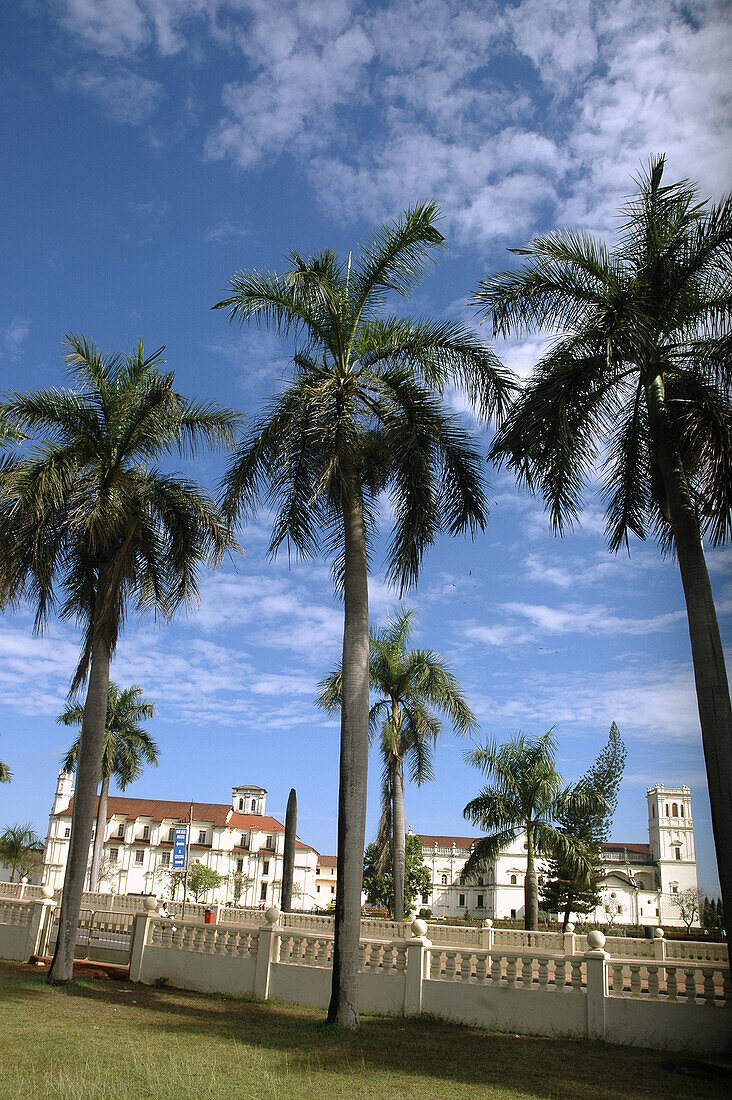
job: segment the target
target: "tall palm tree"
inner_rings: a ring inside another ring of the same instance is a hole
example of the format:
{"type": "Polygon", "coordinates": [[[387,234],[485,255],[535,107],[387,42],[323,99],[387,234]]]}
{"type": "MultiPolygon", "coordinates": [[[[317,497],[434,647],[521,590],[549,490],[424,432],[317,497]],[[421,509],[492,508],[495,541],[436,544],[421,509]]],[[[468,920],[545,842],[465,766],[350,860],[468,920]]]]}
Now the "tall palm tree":
{"type": "Polygon", "coordinates": [[[518,734],[502,746],[490,741],[465,755],[466,761],[479,769],[491,780],[464,809],[464,816],[491,834],[480,839],[474,846],[461,874],[461,879],[467,881],[497,858],[506,846],[523,835],[527,862],[524,884],[524,917],[526,930],[536,930],[538,926],[538,886],[535,860],[537,856],[561,858],[577,874],[590,875],[593,867],[592,853],[582,840],[565,834],[554,824],[569,805],[603,807],[603,797],[581,787],[564,788],[562,778],[555,768],[557,744],[554,733],[552,728],[540,737],[518,734]]]}
{"type": "MultiPolygon", "coordinates": [[[[157,767],[159,751],[157,744],[139,722],[154,717],[154,703],[142,700],[142,689],[135,685],[122,690],[110,680],[108,691],[106,722],[101,769],[101,788],[98,800],[94,843],[90,875],[90,891],[97,891],[104,844],[110,781],[113,777],[122,791],[141,776],[145,763],[157,767]]],[[[57,720],[61,725],[81,728],[83,721],[83,707],[78,703],[68,705],[57,720]]],[[[81,746],[81,736],[78,736],[62,760],[63,770],[69,772],[76,768],[81,746]]]]}
{"type": "Polygon", "coordinates": [[[543,495],[554,528],[559,534],[579,516],[582,488],[601,457],[607,532],[611,551],[628,544],[629,532],[643,539],[649,532],[677,556],[684,590],[723,904],[732,912],[732,711],[722,645],[702,541],[705,536],[713,546],[727,542],[732,530],[732,195],[713,205],[699,201],[698,189],[687,181],[663,185],[664,156],[657,156],[638,180],[639,193],[627,203],[618,244],[612,249],[583,232],[561,231],[536,239],[518,253],[529,258],[521,268],[495,275],[482,283],[474,298],[492,321],[495,334],[542,329],[555,337],[494,443],[492,456],[515,470],[520,481],[543,495]]]}
{"type": "Polygon", "coordinates": [[[44,844],[30,822],[6,827],[0,834],[0,860],[10,867],[11,873],[10,881],[13,882],[17,870],[19,881],[22,875],[29,872],[41,863],[44,844]]]}
{"type": "Polygon", "coordinates": [[[343,677],[338,828],[338,888],[336,899],[333,983],[328,1020],[349,1029],[358,1027],[357,983],[361,885],[365,827],[369,697],[368,551],[376,523],[375,501],[381,491],[390,491],[396,517],[388,552],[388,577],[403,590],[416,580],[425,550],[444,529],[453,534],[482,529],[487,515],[480,454],[439,395],[449,382],[466,391],[484,417],[504,412],[513,388],[512,378],[487,347],[459,325],[379,315],[389,291],[405,296],[421,278],[433,251],[443,243],[435,205],[429,202],[404,213],[396,223],[378,228],[356,261],[325,251],[308,257],[291,252],[285,273],[247,272],[232,277],[231,294],[214,308],[228,308],[232,322],[256,321],[295,338],[293,378],[255,423],[231,465],[225,481],[226,508],[232,517],[249,515],[262,498],[276,509],[270,549],[273,555],[285,541],[304,557],[329,549],[344,600],[343,677]]]}
{"type": "MultiPolygon", "coordinates": [[[[435,711],[447,716],[458,735],[476,731],[478,724],[459,687],[457,679],[441,657],[429,650],[407,648],[413,631],[413,610],[400,610],[383,628],[370,631],[369,670],[371,690],[379,696],[370,709],[371,736],[378,736],[383,765],[380,821],[376,843],[379,874],[384,872],[391,856],[394,886],[394,919],[400,922],[404,917],[405,849],[404,762],[409,766],[409,778],[419,786],[434,778],[432,751],[442,724],[435,711]]],[[[317,705],[331,714],[341,707],[342,675],[340,666],[321,682],[317,705]]]]}
{"type": "Polygon", "coordinates": [[[226,522],[207,493],[190,480],[163,472],[154,461],[174,451],[194,453],[199,446],[232,443],[236,417],[225,408],[194,404],[174,391],[172,374],[161,370],[163,348],[146,358],[141,341],[130,355],[106,355],[82,336],[71,336],[67,360],[74,387],[13,395],[0,406],[0,418],[27,431],[35,440],[29,454],[3,473],[0,482],[0,592],[4,606],[23,598],[36,605],[35,629],[41,631],[49,613],[57,607],[61,588],[60,616],[80,623],[84,632],[80,661],[72,682],[71,695],[88,679],[77,768],[70,848],[61,906],[58,942],[49,977],[57,983],[72,978],[74,951],[103,754],[110,664],[125,617],[130,610],[171,618],[178,608],[197,601],[199,570],[204,562],[216,565],[233,542],[226,522]]]}

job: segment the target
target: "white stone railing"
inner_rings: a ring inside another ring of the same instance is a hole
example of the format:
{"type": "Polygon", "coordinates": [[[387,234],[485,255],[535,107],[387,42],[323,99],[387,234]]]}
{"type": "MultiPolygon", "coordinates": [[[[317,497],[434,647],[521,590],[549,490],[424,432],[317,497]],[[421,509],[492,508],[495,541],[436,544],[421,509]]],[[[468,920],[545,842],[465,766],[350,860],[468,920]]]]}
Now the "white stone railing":
{"type": "Polygon", "coordinates": [[[15,927],[25,927],[30,923],[33,910],[33,903],[31,902],[0,899],[0,925],[15,927]]]}
{"type": "Polygon", "coordinates": [[[652,1001],[665,999],[667,1003],[683,1002],[687,1004],[732,1005],[732,987],[730,983],[728,967],[711,965],[707,966],[675,962],[628,962],[618,959],[611,959],[608,963],[610,996],[617,997],[646,998],[652,1001]]]}
{"type": "MultiPolygon", "coordinates": [[[[521,1033],[594,1038],[640,1046],[697,1051],[726,1051],[732,1037],[732,1013],[716,1011],[732,1005],[732,988],[727,966],[654,959],[613,959],[602,949],[606,940],[599,930],[588,934],[589,948],[584,954],[551,953],[543,949],[511,949],[494,945],[491,949],[433,944],[425,936],[427,925],[415,920],[410,939],[361,939],[359,955],[359,982],[362,1011],[403,1015],[426,1013],[467,1024],[521,1033]]],[[[251,994],[325,1008],[330,994],[333,942],[331,934],[281,926],[278,910],[268,910],[260,927],[172,920],[147,912],[136,916],[130,978],[149,983],[165,976],[185,988],[251,994]]]]}

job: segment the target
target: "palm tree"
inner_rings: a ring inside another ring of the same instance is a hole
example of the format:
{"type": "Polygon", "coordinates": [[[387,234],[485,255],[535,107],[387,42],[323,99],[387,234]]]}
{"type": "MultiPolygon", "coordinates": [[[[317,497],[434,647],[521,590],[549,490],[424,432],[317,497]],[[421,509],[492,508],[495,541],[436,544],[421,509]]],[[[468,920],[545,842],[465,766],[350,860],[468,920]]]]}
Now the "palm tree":
{"type": "Polygon", "coordinates": [[[520,269],[499,274],[482,283],[474,299],[492,319],[495,334],[535,329],[551,332],[556,340],[537,366],[511,416],[495,439],[492,456],[515,470],[520,481],[543,495],[555,531],[562,533],[579,515],[582,489],[601,455],[608,540],[613,552],[628,542],[629,532],[643,539],[649,532],[677,556],[684,590],[720,880],[725,907],[732,906],[732,715],[722,643],[701,539],[706,536],[713,546],[726,542],[732,531],[732,407],[728,393],[732,376],[732,195],[713,205],[699,201],[698,188],[686,181],[663,186],[664,156],[657,156],[638,180],[639,192],[623,209],[624,220],[617,246],[611,250],[584,232],[565,231],[538,238],[518,253],[529,258],[520,269]]]}
{"type": "Polygon", "coordinates": [[[13,882],[17,870],[19,880],[24,873],[29,873],[40,863],[44,846],[42,841],[30,823],[26,823],[6,827],[0,835],[0,858],[11,870],[10,882],[13,882]]]}
{"type": "MultiPolygon", "coordinates": [[[[97,891],[105,836],[110,781],[113,776],[122,791],[141,776],[145,763],[157,767],[159,750],[156,743],[139,723],[154,716],[154,704],[142,700],[142,689],[135,685],[122,690],[110,680],[108,691],[105,732],[101,770],[101,790],[99,794],[90,878],[90,891],[97,891]]],[[[57,720],[60,724],[81,728],[83,721],[83,707],[78,703],[68,705],[57,720]]],[[[69,772],[76,768],[82,740],[80,735],[68,750],[62,761],[63,770],[69,772]]]]}
{"type": "MultiPolygon", "coordinates": [[[[383,764],[380,820],[376,843],[378,872],[383,873],[391,857],[394,885],[394,920],[404,919],[405,848],[404,761],[409,765],[409,778],[419,786],[434,778],[432,751],[442,725],[434,710],[447,716],[456,732],[460,734],[476,731],[478,724],[460,689],[456,678],[443,660],[431,650],[407,649],[413,630],[413,610],[402,610],[382,628],[370,632],[369,671],[371,688],[379,697],[370,709],[370,729],[374,737],[381,721],[379,741],[383,764]]],[[[320,683],[321,692],[316,704],[331,714],[341,706],[342,673],[339,667],[320,683]]]]}
{"type": "Polygon", "coordinates": [[[433,202],[406,212],[396,223],[378,228],[356,262],[327,251],[308,257],[291,252],[284,274],[249,272],[231,278],[231,294],[214,308],[228,308],[232,322],[257,321],[296,339],[293,378],[254,424],[225,478],[225,505],[232,518],[249,515],[262,499],[276,510],[269,551],[274,555],[284,541],[305,558],[329,549],[333,556],[335,577],[344,597],[343,676],[338,827],[338,875],[332,993],[328,1021],[349,1028],[358,1028],[357,984],[361,885],[365,827],[369,697],[368,551],[376,523],[375,503],[380,492],[390,491],[396,517],[388,552],[388,576],[402,591],[416,580],[424,552],[444,529],[452,534],[483,529],[487,513],[480,454],[440,398],[440,391],[452,381],[468,393],[484,417],[504,412],[513,388],[512,380],[487,347],[458,325],[378,315],[389,291],[406,296],[421,277],[433,250],[443,244],[433,202]]]}
{"type": "Polygon", "coordinates": [[[4,606],[23,598],[36,605],[35,629],[41,631],[49,613],[58,606],[58,588],[64,592],[58,613],[81,624],[84,632],[81,656],[70,690],[73,695],[88,677],[77,769],[70,848],[61,906],[58,942],[49,977],[57,983],[72,978],[74,951],[104,747],[110,664],[126,614],[132,609],[170,619],[178,608],[196,602],[201,563],[216,565],[233,542],[226,523],[209,495],[190,480],[163,472],[154,461],[173,451],[194,453],[200,445],[232,443],[236,416],[217,406],[193,404],[174,391],[172,374],[161,370],[161,349],[146,358],[141,341],[130,356],[106,355],[82,336],[71,336],[67,361],[75,387],[13,395],[0,406],[0,418],[34,434],[36,441],[27,458],[20,459],[0,478],[0,594],[4,606]]]}
{"type": "Polygon", "coordinates": [[[551,729],[541,737],[519,734],[503,745],[488,742],[465,755],[466,762],[480,769],[491,781],[464,809],[464,816],[491,834],[476,842],[461,874],[461,880],[468,880],[497,858],[507,845],[524,834],[527,864],[524,886],[526,930],[536,930],[538,926],[538,893],[535,856],[559,857],[577,874],[591,875],[593,855],[582,840],[565,834],[553,824],[572,803],[580,807],[605,803],[601,797],[580,787],[564,789],[562,778],[555,768],[557,744],[554,733],[551,729]]]}

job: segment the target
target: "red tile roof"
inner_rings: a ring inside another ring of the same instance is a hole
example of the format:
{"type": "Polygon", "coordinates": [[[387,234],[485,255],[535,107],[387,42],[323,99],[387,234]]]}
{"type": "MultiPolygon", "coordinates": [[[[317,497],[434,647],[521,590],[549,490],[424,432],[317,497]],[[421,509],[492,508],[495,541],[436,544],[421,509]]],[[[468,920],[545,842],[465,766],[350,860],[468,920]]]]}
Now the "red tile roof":
{"type": "Polygon", "coordinates": [[[479,838],[475,837],[418,834],[421,840],[423,848],[434,848],[435,845],[439,848],[450,848],[454,845],[456,849],[470,851],[479,838]]]}
{"type": "MultiPolygon", "coordinates": [[[[191,805],[190,801],[177,801],[142,799],[112,796],[108,799],[107,814],[108,821],[114,816],[124,816],[131,819],[148,818],[154,822],[170,821],[175,822],[188,822],[191,805]]],[[[233,830],[247,831],[251,829],[276,832],[284,831],[284,825],[272,817],[261,815],[247,815],[234,812],[229,804],[216,804],[193,802],[193,820],[222,827],[227,826],[233,830]]],[[[56,816],[62,817],[70,817],[73,810],[73,797],[68,808],[56,816]]]]}
{"type": "Polygon", "coordinates": [[[324,855],[320,854],[318,861],[319,866],[324,867],[337,867],[337,856],[333,855],[324,855]]]}
{"type": "Polygon", "coordinates": [[[635,843],[605,842],[602,848],[607,851],[622,851],[626,850],[630,852],[651,855],[651,849],[649,844],[635,843]]]}

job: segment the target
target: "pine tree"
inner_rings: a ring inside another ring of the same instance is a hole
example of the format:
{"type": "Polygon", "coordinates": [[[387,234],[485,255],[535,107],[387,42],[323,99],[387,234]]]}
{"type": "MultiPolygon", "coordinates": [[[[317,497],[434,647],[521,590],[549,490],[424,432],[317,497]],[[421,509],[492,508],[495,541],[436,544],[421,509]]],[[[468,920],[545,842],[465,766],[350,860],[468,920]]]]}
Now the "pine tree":
{"type": "Polygon", "coordinates": [[[550,912],[564,911],[563,926],[565,931],[572,911],[581,914],[590,913],[600,902],[600,891],[603,878],[602,861],[602,845],[608,836],[613,815],[615,811],[627,753],[617,727],[613,721],[610,729],[607,743],[592,766],[579,781],[575,789],[599,796],[600,800],[568,800],[558,819],[560,829],[568,836],[584,842],[593,856],[593,866],[590,874],[578,875],[576,865],[556,856],[549,861],[548,875],[542,890],[542,906],[550,912]]]}

